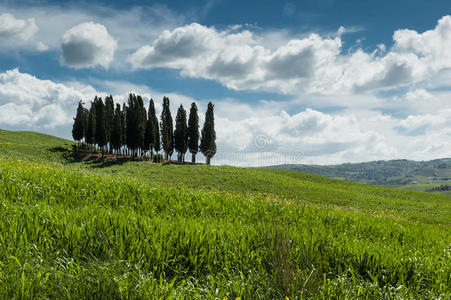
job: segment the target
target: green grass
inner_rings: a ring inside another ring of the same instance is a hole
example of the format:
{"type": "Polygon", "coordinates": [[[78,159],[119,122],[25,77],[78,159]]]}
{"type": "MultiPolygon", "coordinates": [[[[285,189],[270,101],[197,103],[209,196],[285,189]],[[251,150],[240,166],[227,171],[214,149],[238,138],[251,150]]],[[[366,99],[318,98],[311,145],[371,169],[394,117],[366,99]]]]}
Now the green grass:
{"type": "Polygon", "coordinates": [[[258,194],[264,194],[301,203],[313,203],[326,207],[330,206],[372,215],[382,215],[428,223],[451,224],[451,202],[449,197],[430,194],[410,192],[342,181],[305,173],[292,171],[240,168],[225,166],[206,166],[202,165],[190,166],[152,164],[145,162],[102,162],[94,161],[80,162],[68,156],[68,151],[71,147],[71,142],[63,139],[37,133],[0,131],[0,155],[5,158],[12,159],[19,159],[36,162],[48,162],[67,169],[102,175],[112,175],[124,178],[133,178],[146,183],[150,182],[158,185],[171,186],[177,185],[197,189],[221,191],[247,196],[258,194]],[[19,144],[6,146],[2,143],[13,141],[19,144]]]}
{"type": "Polygon", "coordinates": [[[281,165],[264,167],[271,169],[288,170],[305,172],[333,178],[338,178],[356,182],[391,187],[402,185],[431,184],[439,184],[451,180],[451,158],[443,158],[427,161],[414,161],[402,159],[385,161],[377,161],[358,163],[348,163],[337,165],[281,165]]]}
{"type": "Polygon", "coordinates": [[[451,185],[451,181],[445,181],[445,182],[430,184],[422,184],[408,185],[396,187],[403,190],[406,190],[420,192],[428,192],[438,194],[451,196],[451,191],[432,191],[432,188],[437,187],[441,185],[451,185]]]}
{"type": "Polygon", "coordinates": [[[185,298],[192,299],[219,298],[265,299],[302,298],[377,298],[446,299],[451,297],[451,223],[450,198],[445,196],[387,189],[329,179],[323,177],[294,172],[224,167],[160,165],[135,162],[108,165],[96,162],[75,162],[66,156],[71,142],[40,134],[0,131],[0,298],[185,298]]]}

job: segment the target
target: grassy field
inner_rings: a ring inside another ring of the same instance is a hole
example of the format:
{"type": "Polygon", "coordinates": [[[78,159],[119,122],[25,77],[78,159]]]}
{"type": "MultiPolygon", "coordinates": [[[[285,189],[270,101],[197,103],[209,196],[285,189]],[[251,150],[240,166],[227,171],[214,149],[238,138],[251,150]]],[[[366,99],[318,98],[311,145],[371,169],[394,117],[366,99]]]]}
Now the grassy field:
{"type": "Polygon", "coordinates": [[[396,187],[397,188],[404,190],[414,191],[419,192],[427,192],[445,195],[451,196],[451,191],[441,191],[433,190],[433,188],[436,188],[442,185],[450,185],[451,187],[451,181],[447,181],[449,182],[436,183],[432,184],[421,184],[407,185],[396,187]]]}
{"type": "Polygon", "coordinates": [[[447,299],[451,297],[451,198],[446,196],[388,189],[340,181],[297,172],[227,167],[162,165],[143,162],[78,162],[68,155],[69,141],[34,133],[0,131],[0,298],[196,298],[241,299],[326,298],[436,298],[447,299]]]}
{"type": "MultiPolygon", "coordinates": [[[[349,181],[389,187],[424,192],[431,192],[430,188],[442,185],[451,185],[451,158],[444,158],[427,161],[416,161],[403,159],[384,161],[377,161],[358,163],[348,163],[337,165],[287,165],[268,166],[264,168],[272,169],[297,171],[320,175],[325,177],[341,179],[349,181]]],[[[434,193],[450,195],[449,191],[434,191],[434,193]]]]}

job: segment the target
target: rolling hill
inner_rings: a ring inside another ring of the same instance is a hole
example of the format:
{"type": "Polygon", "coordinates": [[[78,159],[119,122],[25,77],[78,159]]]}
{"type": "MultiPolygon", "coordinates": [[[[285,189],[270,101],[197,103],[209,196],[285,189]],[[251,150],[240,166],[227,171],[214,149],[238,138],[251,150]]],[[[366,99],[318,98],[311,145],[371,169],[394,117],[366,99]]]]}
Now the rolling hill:
{"type": "Polygon", "coordinates": [[[196,165],[164,165],[145,162],[78,160],[70,152],[72,142],[43,134],[0,130],[0,298],[190,298],[251,299],[285,298],[449,298],[451,294],[451,200],[446,196],[398,190],[343,181],[305,173],[291,171],[196,165]]]}
{"type": "MultiPolygon", "coordinates": [[[[288,165],[290,164],[265,167],[265,168],[279,170],[287,170],[310,173],[332,178],[343,179],[349,181],[400,188],[405,189],[419,191],[432,191],[432,188],[442,185],[451,185],[451,158],[446,158],[427,161],[397,160],[367,162],[361,163],[350,163],[335,165],[288,165]]],[[[449,191],[442,192],[451,195],[449,191]]]]}

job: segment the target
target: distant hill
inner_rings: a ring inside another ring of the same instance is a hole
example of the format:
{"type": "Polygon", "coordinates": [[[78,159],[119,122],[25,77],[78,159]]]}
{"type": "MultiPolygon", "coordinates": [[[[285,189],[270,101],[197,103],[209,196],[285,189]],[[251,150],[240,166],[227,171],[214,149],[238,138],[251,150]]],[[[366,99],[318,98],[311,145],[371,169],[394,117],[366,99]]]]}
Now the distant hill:
{"type": "Polygon", "coordinates": [[[451,182],[451,158],[444,158],[428,161],[396,160],[367,162],[361,163],[348,163],[337,165],[325,165],[327,166],[315,165],[289,164],[265,167],[266,169],[289,170],[315,174],[331,178],[336,178],[355,182],[396,187],[402,186],[408,189],[426,191],[435,191],[431,188],[451,182]],[[417,188],[422,185],[420,189],[417,188]]]}

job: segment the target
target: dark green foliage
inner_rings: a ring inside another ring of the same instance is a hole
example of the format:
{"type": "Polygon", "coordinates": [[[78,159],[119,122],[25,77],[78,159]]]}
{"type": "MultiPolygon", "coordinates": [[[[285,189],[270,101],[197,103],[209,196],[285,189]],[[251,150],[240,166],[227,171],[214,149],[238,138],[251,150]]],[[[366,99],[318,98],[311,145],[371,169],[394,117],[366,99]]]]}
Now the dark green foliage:
{"type": "Polygon", "coordinates": [[[139,145],[138,130],[138,106],[137,99],[135,94],[129,94],[128,105],[126,109],[126,143],[128,148],[135,152],[139,145]]]}
{"type": "Polygon", "coordinates": [[[166,159],[170,159],[173,152],[174,147],[173,130],[173,120],[171,115],[170,108],[169,98],[165,97],[163,99],[163,109],[161,115],[161,134],[163,150],[165,151],[166,159]]]}
{"type": "Polygon", "coordinates": [[[204,154],[206,158],[207,164],[210,164],[210,160],[216,153],[216,136],[214,126],[214,105],[210,102],[209,102],[202,131],[202,136],[200,146],[200,151],[204,154]]]}
{"type": "Polygon", "coordinates": [[[187,137],[188,139],[187,131],[187,127],[186,112],[182,105],[179,106],[176,118],[176,123],[174,135],[174,143],[175,149],[178,153],[178,161],[184,161],[184,156],[187,150],[187,137]]]}
{"type": "Polygon", "coordinates": [[[136,156],[138,154],[138,150],[143,148],[145,140],[146,118],[147,120],[146,111],[143,102],[142,97],[134,94],[129,94],[128,105],[126,109],[126,139],[127,147],[133,151],[136,156]]]}
{"type": "Polygon", "coordinates": [[[96,141],[96,104],[95,102],[91,102],[91,106],[89,112],[88,120],[88,124],[86,136],[86,142],[91,145],[95,145],[96,141]]]}
{"type": "Polygon", "coordinates": [[[122,119],[121,123],[122,127],[122,145],[126,144],[127,139],[126,138],[126,133],[127,135],[126,128],[126,121],[127,107],[125,103],[124,103],[122,107],[122,119]]]}
{"type": "Polygon", "coordinates": [[[108,143],[112,142],[111,141],[111,137],[113,129],[114,108],[114,101],[112,95],[105,97],[105,103],[106,123],[105,127],[106,133],[106,138],[108,143]]]}
{"type": "Polygon", "coordinates": [[[74,119],[74,122],[72,132],[72,136],[75,141],[80,141],[83,139],[84,135],[83,136],[84,130],[83,125],[84,127],[83,119],[84,109],[82,103],[80,99],[77,109],[76,115],[74,119]]]}
{"type": "Polygon", "coordinates": [[[154,124],[154,135],[153,139],[154,143],[154,150],[158,153],[161,149],[161,145],[160,132],[158,119],[156,116],[153,118],[154,124]]]}
{"type": "Polygon", "coordinates": [[[117,151],[118,152],[122,145],[122,135],[123,137],[122,128],[123,128],[122,123],[122,113],[121,109],[120,104],[116,104],[116,109],[114,113],[113,120],[113,124],[111,136],[111,147],[117,151]]]}
{"type": "MultiPolygon", "coordinates": [[[[111,95],[106,97],[104,103],[101,98],[96,96],[91,104],[90,110],[84,109],[81,102],[77,110],[77,114],[74,120],[73,133],[78,142],[84,138],[91,146],[97,145],[103,152],[108,149],[110,154],[114,151],[122,154],[143,155],[149,150],[152,157],[154,149],[157,153],[163,148],[166,159],[170,159],[175,147],[178,154],[178,159],[184,161],[184,155],[189,148],[192,155],[192,162],[195,163],[195,156],[199,149],[199,136],[198,111],[195,103],[191,104],[189,123],[187,125],[187,113],[181,104],[177,112],[176,128],[174,129],[170,108],[169,98],[164,97],[160,124],[157,118],[153,99],[150,99],[148,113],[145,109],[143,98],[139,95],[129,94],[127,104],[114,108],[114,101],[111,95]]],[[[213,111],[213,106],[210,102],[207,114],[208,123],[204,124],[205,136],[203,145],[208,149],[203,152],[207,158],[208,163],[216,152],[213,111]]]]}
{"type": "Polygon", "coordinates": [[[145,109],[142,97],[139,95],[137,95],[136,100],[137,100],[137,104],[136,108],[137,108],[136,114],[137,122],[137,132],[138,144],[138,148],[143,149],[145,141],[146,125],[147,120],[147,116],[146,109],[145,109]]]}
{"type": "Polygon", "coordinates": [[[158,154],[154,154],[152,158],[152,162],[157,163],[158,163],[162,162],[163,158],[163,156],[161,154],[157,153],[158,154]]]}
{"type": "Polygon", "coordinates": [[[107,139],[106,124],[107,126],[106,117],[106,111],[105,106],[103,100],[99,97],[95,97],[94,101],[96,108],[96,141],[97,145],[102,149],[103,152],[105,146],[107,143],[107,139]]]}
{"type": "Polygon", "coordinates": [[[82,121],[83,133],[83,137],[86,143],[87,137],[88,126],[89,118],[89,110],[87,108],[83,108],[82,115],[82,121]]]}
{"type": "Polygon", "coordinates": [[[155,121],[156,117],[154,103],[153,99],[150,99],[149,104],[148,115],[146,124],[145,141],[144,146],[144,150],[150,150],[152,154],[153,152],[156,138],[157,139],[159,139],[159,135],[158,128],[155,127],[155,121]]]}
{"type": "Polygon", "coordinates": [[[199,128],[198,111],[196,103],[193,102],[191,105],[188,123],[187,133],[188,139],[188,146],[189,150],[192,154],[192,163],[195,163],[195,157],[198,152],[199,146],[199,128]]]}

